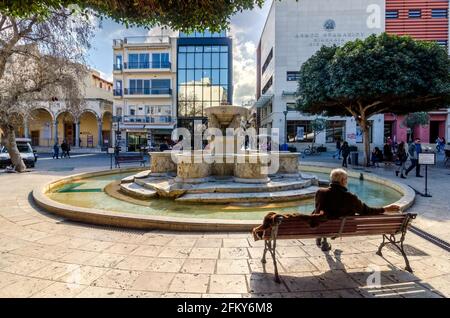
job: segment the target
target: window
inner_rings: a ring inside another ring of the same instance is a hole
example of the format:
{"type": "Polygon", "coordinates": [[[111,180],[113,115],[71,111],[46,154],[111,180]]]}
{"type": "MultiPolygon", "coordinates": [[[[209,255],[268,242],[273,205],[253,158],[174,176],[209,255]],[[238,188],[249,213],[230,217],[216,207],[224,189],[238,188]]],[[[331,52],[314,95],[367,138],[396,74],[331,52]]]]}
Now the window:
{"type": "Polygon", "coordinates": [[[437,40],[436,42],[438,45],[446,47],[448,43],[448,41],[446,40],[437,40]]]}
{"type": "Polygon", "coordinates": [[[329,143],[333,143],[337,141],[337,140],[344,141],[345,137],[345,131],[346,121],[328,121],[328,126],[326,130],[326,142],[329,143]]]}
{"type": "Polygon", "coordinates": [[[287,132],[288,142],[312,142],[314,137],[313,130],[312,131],[311,121],[292,121],[288,120],[287,123],[287,132]]]}
{"type": "Polygon", "coordinates": [[[288,71],[287,74],[287,81],[298,81],[300,76],[300,72],[296,71],[297,72],[292,71],[288,71]]]}
{"type": "Polygon", "coordinates": [[[273,82],[273,76],[272,76],[265,85],[262,90],[262,94],[265,94],[269,89],[272,86],[273,82]]]}
{"type": "Polygon", "coordinates": [[[130,116],[134,116],[136,115],[136,111],[135,106],[129,106],[129,114],[130,116]]]}
{"type": "Polygon", "coordinates": [[[394,19],[398,18],[398,10],[387,10],[386,13],[386,19],[394,19]]]}
{"type": "Polygon", "coordinates": [[[409,18],[421,18],[421,10],[419,9],[410,9],[408,15],[409,18]]]}
{"type": "Polygon", "coordinates": [[[432,9],[432,10],[431,14],[432,18],[447,18],[448,16],[448,10],[446,9],[432,9]]]}
{"type": "Polygon", "coordinates": [[[122,107],[117,107],[116,110],[116,116],[122,116],[122,107]]]}
{"type": "Polygon", "coordinates": [[[121,70],[122,68],[122,55],[116,55],[115,60],[114,66],[114,70],[121,70]]]}
{"type": "Polygon", "coordinates": [[[170,94],[170,79],[157,79],[151,80],[131,79],[129,82],[129,93],[132,95],[144,95],[157,94],[170,94]]]}
{"type": "Polygon", "coordinates": [[[262,68],[262,73],[263,75],[265,71],[269,65],[273,57],[273,48],[272,48],[268,55],[264,64],[262,68]]]}

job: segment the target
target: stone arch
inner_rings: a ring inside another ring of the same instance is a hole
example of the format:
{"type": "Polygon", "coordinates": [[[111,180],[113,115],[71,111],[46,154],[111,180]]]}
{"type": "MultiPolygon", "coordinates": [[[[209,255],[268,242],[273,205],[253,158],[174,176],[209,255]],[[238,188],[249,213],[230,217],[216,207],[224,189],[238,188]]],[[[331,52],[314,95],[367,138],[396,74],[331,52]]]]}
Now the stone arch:
{"type": "Polygon", "coordinates": [[[80,115],[78,119],[80,127],[79,142],[80,142],[79,146],[84,148],[88,147],[91,148],[99,146],[99,134],[98,136],[99,128],[99,119],[97,113],[89,109],[85,109],[80,115]]]}
{"type": "Polygon", "coordinates": [[[53,145],[54,141],[54,114],[47,108],[40,107],[32,110],[29,115],[27,119],[28,127],[27,126],[29,137],[33,146],[38,146],[49,147],[53,145]]]}
{"type": "Polygon", "coordinates": [[[57,141],[60,145],[65,139],[71,146],[75,146],[76,137],[76,116],[70,112],[66,110],[62,110],[57,113],[55,117],[57,122],[57,141]]]}

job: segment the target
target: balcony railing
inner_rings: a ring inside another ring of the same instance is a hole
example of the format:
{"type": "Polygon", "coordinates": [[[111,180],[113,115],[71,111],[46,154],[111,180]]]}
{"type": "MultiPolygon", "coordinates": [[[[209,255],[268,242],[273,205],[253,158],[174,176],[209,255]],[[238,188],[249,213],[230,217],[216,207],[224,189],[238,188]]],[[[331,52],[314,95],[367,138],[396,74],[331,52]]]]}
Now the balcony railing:
{"type": "Polygon", "coordinates": [[[129,63],[124,63],[124,69],[170,69],[171,67],[171,62],[127,62],[129,63]]]}
{"type": "Polygon", "coordinates": [[[113,89],[113,96],[122,96],[122,90],[120,89],[113,89]]]}
{"type": "Polygon", "coordinates": [[[113,64],[113,70],[116,71],[121,71],[122,69],[122,64],[113,64]]]}
{"type": "Polygon", "coordinates": [[[124,43],[127,44],[140,44],[144,43],[153,44],[161,44],[161,43],[165,44],[169,44],[170,42],[170,37],[166,36],[136,36],[134,37],[127,37],[124,39],[124,43]]]}
{"type": "Polygon", "coordinates": [[[122,116],[122,123],[140,123],[159,124],[169,124],[173,123],[173,119],[172,116],[164,115],[125,115],[127,116],[122,116]]]}
{"type": "Polygon", "coordinates": [[[172,95],[172,89],[168,88],[125,88],[124,90],[124,94],[127,95],[172,95]]]}

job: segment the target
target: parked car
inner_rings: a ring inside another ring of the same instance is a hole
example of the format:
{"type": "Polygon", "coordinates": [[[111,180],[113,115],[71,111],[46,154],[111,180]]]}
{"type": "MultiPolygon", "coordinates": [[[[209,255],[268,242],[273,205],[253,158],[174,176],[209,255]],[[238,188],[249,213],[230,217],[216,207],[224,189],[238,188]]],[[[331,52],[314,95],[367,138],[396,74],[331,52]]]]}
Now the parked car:
{"type": "MultiPolygon", "coordinates": [[[[20,153],[21,157],[25,164],[29,168],[34,168],[36,162],[38,157],[35,150],[33,150],[30,144],[31,140],[26,138],[17,138],[16,141],[18,149],[20,153]]],[[[5,168],[11,164],[10,156],[7,149],[4,145],[0,150],[0,168],[5,168]]]]}

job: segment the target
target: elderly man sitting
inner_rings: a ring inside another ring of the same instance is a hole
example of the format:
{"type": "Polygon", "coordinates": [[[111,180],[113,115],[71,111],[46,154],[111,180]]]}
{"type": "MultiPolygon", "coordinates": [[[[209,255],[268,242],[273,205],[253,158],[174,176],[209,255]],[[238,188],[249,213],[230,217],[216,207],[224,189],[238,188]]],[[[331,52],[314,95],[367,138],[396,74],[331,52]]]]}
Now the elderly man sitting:
{"type": "MultiPolygon", "coordinates": [[[[398,205],[390,205],[383,208],[373,208],[368,206],[364,203],[355,195],[347,191],[348,176],[346,171],[342,169],[336,169],[331,172],[330,177],[331,183],[328,188],[319,189],[316,194],[315,201],[315,210],[314,214],[324,213],[328,219],[334,219],[347,216],[360,215],[374,215],[401,211],[398,205]]],[[[320,238],[316,240],[317,247],[321,247],[322,251],[327,251],[331,249],[331,245],[328,243],[326,238],[320,238]]]]}

